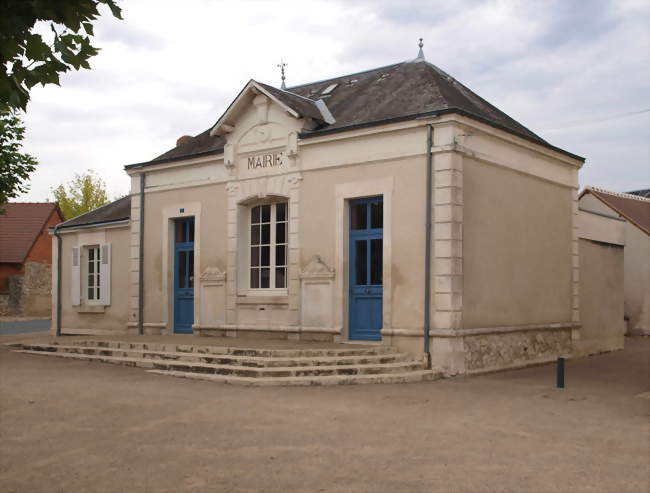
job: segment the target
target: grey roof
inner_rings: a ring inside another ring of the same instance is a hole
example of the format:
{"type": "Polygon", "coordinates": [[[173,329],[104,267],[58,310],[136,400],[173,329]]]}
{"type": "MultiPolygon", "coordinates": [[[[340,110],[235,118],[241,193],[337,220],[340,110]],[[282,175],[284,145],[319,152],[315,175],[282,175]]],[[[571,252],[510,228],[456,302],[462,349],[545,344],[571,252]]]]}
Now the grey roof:
{"type": "MultiPolygon", "coordinates": [[[[259,84],[299,114],[322,121],[315,130],[303,131],[300,138],[305,138],[362,127],[417,118],[422,116],[457,113],[511,133],[527,140],[580,160],[584,158],[555,147],[476,94],[434,65],[418,58],[416,61],[399,63],[366,71],[288,88],[284,91],[265,84],[259,84]],[[336,121],[331,124],[324,123],[314,102],[322,97],[336,121]],[[334,83],[339,85],[328,95],[322,96],[322,92],[334,83]]],[[[129,166],[139,166],[222,152],[225,141],[224,136],[209,136],[209,128],[184,144],[168,151],[149,162],[129,166]]]]}
{"type": "Polygon", "coordinates": [[[627,192],[629,194],[638,196],[646,198],[650,198],[650,189],[641,189],[643,190],[639,190],[627,192]]]}
{"type": "Polygon", "coordinates": [[[96,224],[114,222],[129,219],[131,211],[131,196],[129,195],[76,217],[62,223],[57,227],[60,229],[92,225],[96,224]]]}

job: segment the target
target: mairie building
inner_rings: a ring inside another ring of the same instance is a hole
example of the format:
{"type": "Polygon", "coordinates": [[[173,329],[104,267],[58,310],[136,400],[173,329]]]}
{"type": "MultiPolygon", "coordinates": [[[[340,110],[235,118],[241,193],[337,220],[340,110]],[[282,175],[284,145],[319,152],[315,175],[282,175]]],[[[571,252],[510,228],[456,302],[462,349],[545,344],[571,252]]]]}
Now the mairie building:
{"type": "MultiPolygon", "coordinates": [[[[414,60],[289,88],[278,88],[250,79],[215,123],[194,137],[181,137],[174,148],[149,161],[124,166],[131,180],[130,195],[54,228],[53,334],[187,334],[203,337],[277,339],[332,342],[362,341],[393,346],[448,374],[472,373],[550,361],[573,352],[581,333],[580,241],[577,220],[578,173],[585,159],[548,143],[420,55],[414,60]]],[[[622,325],[607,336],[605,345],[591,344],[592,352],[622,347],[623,329],[622,325]]],[[[604,304],[594,303],[591,309],[603,309],[604,304]]]]}

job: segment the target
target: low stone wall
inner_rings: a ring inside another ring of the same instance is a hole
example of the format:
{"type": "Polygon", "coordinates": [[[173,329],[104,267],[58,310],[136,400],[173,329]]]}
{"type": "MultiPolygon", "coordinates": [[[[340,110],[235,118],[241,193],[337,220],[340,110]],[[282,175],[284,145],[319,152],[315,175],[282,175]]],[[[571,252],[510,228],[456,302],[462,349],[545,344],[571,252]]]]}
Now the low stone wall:
{"type": "Polygon", "coordinates": [[[8,292],[0,297],[0,315],[7,316],[51,317],[51,265],[39,262],[26,262],[24,266],[24,273],[8,277],[8,292]]]}

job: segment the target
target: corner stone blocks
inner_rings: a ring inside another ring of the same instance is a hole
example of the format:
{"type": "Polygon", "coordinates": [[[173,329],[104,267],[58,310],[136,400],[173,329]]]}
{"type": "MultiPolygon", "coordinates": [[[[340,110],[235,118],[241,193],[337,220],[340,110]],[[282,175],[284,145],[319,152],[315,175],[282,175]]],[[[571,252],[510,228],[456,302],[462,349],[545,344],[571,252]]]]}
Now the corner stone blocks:
{"type": "Polygon", "coordinates": [[[433,159],[433,220],[433,243],[434,247],[433,268],[433,284],[435,307],[433,321],[436,329],[462,329],[463,279],[462,252],[463,248],[463,173],[462,156],[457,153],[448,151],[434,154],[433,159]]]}

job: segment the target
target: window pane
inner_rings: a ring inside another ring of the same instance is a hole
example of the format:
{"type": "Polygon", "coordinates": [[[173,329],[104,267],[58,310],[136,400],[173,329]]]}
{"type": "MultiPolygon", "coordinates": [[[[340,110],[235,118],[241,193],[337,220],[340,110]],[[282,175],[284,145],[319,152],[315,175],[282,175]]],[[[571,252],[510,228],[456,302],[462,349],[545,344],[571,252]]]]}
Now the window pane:
{"type": "Polygon", "coordinates": [[[286,238],[286,223],[278,223],[280,224],[276,224],[276,243],[280,244],[283,243],[287,243],[286,238]]]}
{"type": "Polygon", "coordinates": [[[179,221],[175,221],[175,242],[178,243],[184,242],[184,226],[183,222],[179,221]]]}
{"type": "Polygon", "coordinates": [[[264,205],[262,206],[261,207],[261,214],[262,222],[270,222],[271,212],[271,205],[264,205]]]}
{"type": "Polygon", "coordinates": [[[194,220],[190,220],[189,223],[189,236],[187,240],[188,242],[192,242],[194,241],[195,229],[195,225],[194,220]]]}
{"type": "Polygon", "coordinates": [[[90,261],[88,264],[88,271],[89,273],[93,273],[94,271],[94,262],[90,261]]]}
{"type": "Polygon", "coordinates": [[[187,252],[181,251],[178,255],[177,276],[178,274],[178,288],[186,288],[186,256],[187,252]]]}
{"type": "Polygon", "coordinates": [[[192,250],[187,253],[189,253],[189,257],[188,276],[189,283],[188,287],[193,288],[194,266],[194,251],[192,250]]]}
{"type": "Polygon", "coordinates": [[[99,300],[100,300],[101,296],[100,295],[100,288],[101,287],[97,286],[96,291],[96,298],[94,299],[99,300]]]}
{"type": "Polygon", "coordinates": [[[251,266],[255,267],[259,266],[260,254],[260,247],[252,247],[251,250],[251,266]]]}
{"type": "Polygon", "coordinates": [[[377,203],[372,203],[370,207],[371,211],[371,228],[375,229],[383,227],[383,202],[375,202],[377,203]]]}
{"type": "Polygon", "coordinates": [[[270,244],[270,229],[271,225],[269,224],[263,224],[261,227],[261,244],[265,244],[266,245],[270,244]]]}
{"type": "Polygon", "coordinates": [[[254,226],[251,226],[251,245],[259,245],[260,243],[260,226],[256,225],[252,225],[254,226]]]}
{"type": "Polygon", "coordinates": [[[370,284],[377,285],[382,285],[383,261],[383,243],[382,239],[373,239],[370,244],[371,252],[371,259],[370,257],[371,265],[370,267],[371,271],[371,277],[370,284]]]}
{"type": "Polygon", "coordinates": [[[90,274],[88,276],[88,281],[87,286],[89,287],[93,287],[94,285],[94,275],[90,274]]]}
{"type": "Polygon", "coordinates": [[[270,264],[270,246],[265,246],[261,247],[261,260],[260,265],[263,266],[269,266],[270,264]]]}
{"type": "Polygon", "coordinates": [[[279,203],[277,204],[276,205],[276,221],[280,222],[281,221],[286,221],[286,217],[287,205],[286,203],[279,203]]]}
{"type": "Polygon", "coordinates": [[[278,246],[276,246],[276,254],[275,265],[278,266],[282,266],[286,265],[286,246],[282,245],[278,246]]]}
{"type": "Polygon", "coordinates": [[[367,240],[355,240],[355,265],[356,281],[356,285],[363,285],[367,284],[367,255],[366,250],[367,240]]]}
{"type": "Polygon", "coordinates": [[[283,268],[276,268],[275,281],[275,287],[278,288],[286,288],[286,268],[282,267],[283,268]]]}
{"type": "Polygon", "coordinates": [[[88,256],[90,262],[92,262],[94,259],[94,248],[90,248],[89,250],[88,248],[88,256]]]}
{"type": "Polygon", "coordinates": [[[88,299],[90,300],[94,300],[94,292],[93,288],[89,287],[88,290],[88,299]]]}
{"type": "Polygon", "coordinates": [[[252,208],[251,215],[251,222],[254,223],[259,223],[260,221],[260,206],[256,206],[252,208]]]}
{"type": "Polygon", "coordinates": [[[255,268],[251,268],[250,281],[250,287],[254,289],[259,288],[259,269],[255,268]]]}
{"type": "Polygon", "coordinates": [[[366,229],[367,219],[367,204],[356,204],[352,205],[351,210],[351,229],[354,230],[366,229]]]}
{"type": "Polygon", "coordinates": [[[261,268],[261,278],[260,287],[263,288],[269,288],[270,286],[270,269],[268,268],[261,268]]]}

